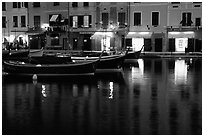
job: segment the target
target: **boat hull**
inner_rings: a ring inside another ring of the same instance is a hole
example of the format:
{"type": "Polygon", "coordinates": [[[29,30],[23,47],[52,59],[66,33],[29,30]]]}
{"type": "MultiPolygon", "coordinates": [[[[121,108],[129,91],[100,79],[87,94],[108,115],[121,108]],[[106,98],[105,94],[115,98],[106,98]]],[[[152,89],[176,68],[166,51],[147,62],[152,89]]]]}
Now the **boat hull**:
{"type": "MultiPolygon", "coordinates": [[[[122,67],[125,57],[125,55],[112,55],[108,56],[102,56],[100,59],[100,61],[97,65],[96,69],[120,69],[122,67]]],[[[74,60],[76,61],[91,60],[96,60],[100,58],[98,57],[71,57],[73,61],[74,60]]]]}
{"type": "Polygon", "coordinates": [[[34,57],[30,57],[30,63],[35,64],[66,64],[72,62],[71,57],[72,56],[63,57],[49,56],[41,56],[43,57],[38,56],[40,57],[36,56],[34,57]]]}
{"type": "Polygon", "coordinates": [[[9,60],[23,57],[28,57],[29,53],[29,51],[27,50],[25,51],[14,51],[8,52],[10,51],[4,52],[2,54],[2,59],[7,60],[9,60]]]}
{"type": "Polygon", "coordinates": [[[14,61],[5,61],[3,62],[4,66],[4,72],[6,72],[10,74],[27,75],[35,75],[33,74],[45,76],[46,75],[80,75],[91,74],[95,73],[96,66],[98,62],[98,60],[96,61],[89,61],[77,63],[71,64],[73,63],[67,64],[53,64],[49,65],[45,64],[41,65],[40,64],[36,65],[36,64],[25,63],[14,61]]]}
{"type": "Polygon", "coordinates": [[[134,52],[128,52],[126,55],[125,59],[136,59],[140,58],[141,51],[136,51],[134,52]]]}

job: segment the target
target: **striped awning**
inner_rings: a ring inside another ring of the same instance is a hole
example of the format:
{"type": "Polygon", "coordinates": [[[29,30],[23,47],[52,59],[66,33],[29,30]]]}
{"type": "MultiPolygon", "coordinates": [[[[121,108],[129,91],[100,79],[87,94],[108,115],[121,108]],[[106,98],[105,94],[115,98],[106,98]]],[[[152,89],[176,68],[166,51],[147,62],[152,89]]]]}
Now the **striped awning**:
{"type": "Polygon", "coordinates": [[[51,20],[50,18],[50,22],[56,22],[57,19],[59,15],[52,15],[51,20]]]}

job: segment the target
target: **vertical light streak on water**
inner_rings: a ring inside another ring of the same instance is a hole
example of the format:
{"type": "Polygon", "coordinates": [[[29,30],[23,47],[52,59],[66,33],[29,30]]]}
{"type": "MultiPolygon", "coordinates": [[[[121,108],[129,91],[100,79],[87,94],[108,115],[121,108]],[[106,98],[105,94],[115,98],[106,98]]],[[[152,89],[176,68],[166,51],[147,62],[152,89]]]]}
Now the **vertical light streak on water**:
{"type": "Polygon", "coordinates": [[[186,84],[187,80],[187,63],[186,65],[185,60],[176,60],[175,63],[175,73],[174,71],[175,75],[175,84],[183,84],[181,83],[186,84]]]}

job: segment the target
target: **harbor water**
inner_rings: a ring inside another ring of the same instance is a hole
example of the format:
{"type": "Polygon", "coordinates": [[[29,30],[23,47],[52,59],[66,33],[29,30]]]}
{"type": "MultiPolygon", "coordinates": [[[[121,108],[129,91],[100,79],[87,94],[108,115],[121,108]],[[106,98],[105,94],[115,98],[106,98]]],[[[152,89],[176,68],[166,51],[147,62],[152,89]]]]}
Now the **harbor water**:
{"type": "Polygon", "coordinates": [[[30,77],[3,76],[2,85],[2,134],[5,135],[94,135],[202,135],[202,59],[194,58],[187,58],[185,59],[139,59],[129,63],[125,63],[121,72],[98,73],[93,76],[53,77],[47,77],[34,80],[30,77]]]}

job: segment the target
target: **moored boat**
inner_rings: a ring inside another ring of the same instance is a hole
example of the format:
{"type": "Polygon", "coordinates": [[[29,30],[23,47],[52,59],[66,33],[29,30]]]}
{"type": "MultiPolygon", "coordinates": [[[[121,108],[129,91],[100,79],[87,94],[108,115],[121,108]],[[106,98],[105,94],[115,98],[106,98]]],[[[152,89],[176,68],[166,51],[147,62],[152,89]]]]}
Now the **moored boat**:
{"type": "Polygon", "coordinates": [[[75,62],[71,62],[68,64],[34,64],[16,61],[3,61],[4,68],[4,72],[6,72],[10,74],[19,75],[34,75],[34,74],[42,76],[51,76],[70,75],[93,75],[95,72],[96,66],[99,61],[100,60],[94,60],[96,61],[91,61],[75,62]]]}
{"type": "Polygon", "coordinates": [[[116,69],[120,69],[122,66],[125,56],[126,55],[120,54],[118,55],[112,55],[97,57],[88,57],[90,56],[83,57],[79,56],[81,57],[72,56],[71,59],[78,62],[79,60],[79,62],[85,60],[96,60],[100,58],[100,61],[97,66],[96,70],[103,69],[107,69],[111,70],[116,69]]]}
{"type": "MultiPolygon", "coordinates": [[[[141,52],[144,47],[143,45],[142,48],[138,51],[128,51],[128,53],[126,55],[125,59],[136,59],[140,58],[140,56],[141,52]]],[[[128,48],[127,50],[129,50],[128,48]]]]}
{"type": "Polygon", "coordinates": [[[20,51],[16,50],[18,51],[3,51],[2,54],[2,59],[7,60],[13,59],[17,58],[28,57],[29,53],[29,50],[18,50],[20,51]]]}

